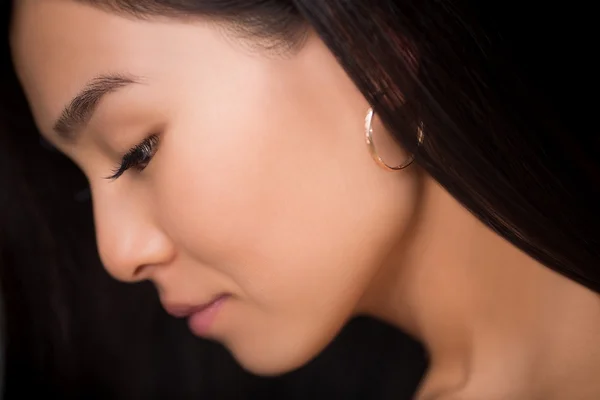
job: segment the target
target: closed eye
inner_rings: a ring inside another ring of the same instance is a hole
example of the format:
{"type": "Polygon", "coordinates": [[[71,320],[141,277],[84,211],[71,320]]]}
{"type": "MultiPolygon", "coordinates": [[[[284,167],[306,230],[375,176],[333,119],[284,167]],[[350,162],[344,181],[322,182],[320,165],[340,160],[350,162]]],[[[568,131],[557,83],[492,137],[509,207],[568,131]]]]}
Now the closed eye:
{"type": "Polygon", "coordinates": [[[127,171],[132,168],[140,172],[146,168],[157,151],[159,142],[159,137],[157,134],[153,134],[145,139],[140,143],[129,150],[122,158],[120,164],[113,171],[112,175],[105,179],[116,180],[127,171]]]}

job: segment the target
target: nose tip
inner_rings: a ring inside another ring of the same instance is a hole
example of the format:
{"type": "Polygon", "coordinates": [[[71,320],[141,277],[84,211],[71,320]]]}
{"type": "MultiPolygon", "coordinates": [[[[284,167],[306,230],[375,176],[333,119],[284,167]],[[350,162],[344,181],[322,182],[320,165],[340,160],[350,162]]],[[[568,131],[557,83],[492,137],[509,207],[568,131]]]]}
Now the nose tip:
{"type": "Polygon", "coordinates": [[[159,234],[155,234],[150,238],[142,236],[134,237],[130,235],[124,238],[112,237],[112,245],[104,246],[101,257],[106,269],[115,279],[126,282],[135,282],[151,278],[152,272],[155,268],[168,264],[172,257],[171,246],[159,234]]]}
{"type": "Polygon", "coordinates": [[[118,235],[108,235],[108,237],[99,241],[98,245],[101,259],[106,270],[116,279],[125,282],[135,282],[150,279],[154,269],[168,264],[173,257],[172,247],[164,235],[156,231],[150,233],[146,230],[144,233],[136,235],[133,233],[118,235]]]}
{"type": "Polygon", "coordinates": [[[151,200],[152,196],[145,192],[143,187],[132,186],[131,182],[121,181],[108,184],[104,182],[92,182],[91,186],[93,202],[97,247],[100,258],[107,272],[118,280],[126,282],[134,282],[149,279],[156,267],[169,264],[175,256],[174,245],[163,226],[159,223],[159,219],[156,213],[157,208],[151,200]]]}
{"type": "Polygon", "coordinates": [[[152,272],[157,267],[169,264],[174,257],[174,245],[168,236],[154,220],[148,215],[144,215],[139,208],[135,209],[124,210],[112,207],[109,212],[100,214],[97,208],[95,214],[96,236],[98,250],[102,263],[109,274],[119,281],[128,282],[135,282],[151,278],[152,272]]]}

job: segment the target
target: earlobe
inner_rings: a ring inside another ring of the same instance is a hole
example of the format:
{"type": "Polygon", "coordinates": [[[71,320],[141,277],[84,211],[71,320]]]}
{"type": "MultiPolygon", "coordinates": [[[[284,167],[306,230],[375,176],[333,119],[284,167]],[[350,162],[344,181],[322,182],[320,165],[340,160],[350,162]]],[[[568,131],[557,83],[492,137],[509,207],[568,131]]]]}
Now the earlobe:
{"type": "MultiPolygon", "coordinates": [[[[408,167],[413,163],[415,158],[414,154],[404,155],[404,160],[397,164],[390,164],[383,160],[382,153],[378,152],[373,136],[373,120],[375,115],[373,107],[370,107],[367,112],[365,119],[365,140],[370,154],[377,164],[386,170],[391,171],[395,171],[404,169],[408,167]]],[[[404,153],[388,132],[384,132],[381,136],[385,136],[384,140],[386,145],[381,148],[387,148],[387,153],[404,153]],[[393,145],[396,149],[390,149],[393,145]]],[[[417,135],[419,148],[422,145],[424,137],[421,123],[418,128],[417,135]]]]}

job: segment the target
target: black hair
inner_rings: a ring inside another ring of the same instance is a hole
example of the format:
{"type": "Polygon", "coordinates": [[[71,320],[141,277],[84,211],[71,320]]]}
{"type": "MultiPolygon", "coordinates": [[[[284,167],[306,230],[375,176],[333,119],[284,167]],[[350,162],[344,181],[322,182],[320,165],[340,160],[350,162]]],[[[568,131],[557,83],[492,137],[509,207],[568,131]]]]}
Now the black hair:
{"type": "Polygon", "coordinates": [[[196,15],[238,22],[243,31],[265,37],[270,35],[294,43],[305,25],[316,30],[401,144],[417,155],[417,162],[469,210],[495,231],[545,265],[596,291],[600,291],[599,242],[598,225],[591,222],[600,189],[599,136],[578,131],[583,116],[577,114],[576,73],[567,54],[578,54],[568,46],[585,48],[585,37],[576,29],[581,12],[548,5],[540,9],[514,11],[510,1],[487,2],[436,0],[389,0],[325,2],[317,3],[308,0],[236,1],[203,0],[77,0],[81,2],[141,17],[154,16],[188,17],[196,15]],[[425,145],[418,147],[417,132],[422,124],[425,134],[425,145]],[[569,29],[556,29],[557,21],[569,29]]]}
{"type": "MultiPolygon", "coordinates": [[[[275,38],[277,44],[300,44],[305,29],[315,29],[394,136],[409,151],[414,153],[418,164],[482,222],[542,264],[600,293],[599,220],[594,217],[600,198],[600,139],[593,126],[593,113],[584,112],[586,100],[579,91],[588,89],[592,75],[583,67],[592,59],[592,38],[581,21],[586,9],[574,3],[545,3],[543,8],[518,6],[507,0],[370,0],[318,1],[302,0],[78,0],[85,3],[142,18],[162,16],[186,18],[201,16],[236,22],[237,31],[260,38],[275,38]],[[421,125],[426,136],[422,145],[418,144],[417,133],[421,125]]],[[[107,293],[118,292],[122,289],[80,265],[98,265],[90,219],[73,216],[88,215],[88,204],[74,200],[86,182],[69,162],[39,147],[33,124],[8,59],[8,44],[4,42],[0,136],[0,260],[8,309],[20,301],[19,309],[42,316],[34,321],[19,321],[26,313],[7,325],[11,338],[10,325],[31,327],[52,327],[54,340],[73,341],[79,336],[65,311],[75,299],[70,285],[82,283],[110,288],[107,293]],[[38,288],[48,296],[35,295],[38,288]]],[[[8,26],[10,7],[4,5],[5,31],[8,26]]],[[[60,358],[45,352],[47,359],[57,363],[60,358]]],[[[73,366],[63,365],[52,367],[63,372],[73,366]]]]}

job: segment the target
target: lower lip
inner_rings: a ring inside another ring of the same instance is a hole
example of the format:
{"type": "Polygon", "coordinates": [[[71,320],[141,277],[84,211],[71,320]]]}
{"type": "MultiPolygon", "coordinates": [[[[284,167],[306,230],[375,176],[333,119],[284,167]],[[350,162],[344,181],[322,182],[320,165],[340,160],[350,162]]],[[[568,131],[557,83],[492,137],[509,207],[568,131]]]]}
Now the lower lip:
{"type": "Polygon", "coordinates": [[[188,325],[193,334],[204,337],[207,336],[214,321],[223,305],[228,298],[228,296],[222,296],[203,309],[190,315],[188,319],[188,325]]]}

